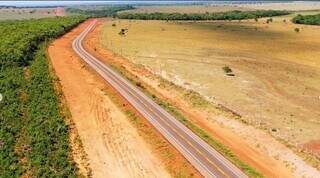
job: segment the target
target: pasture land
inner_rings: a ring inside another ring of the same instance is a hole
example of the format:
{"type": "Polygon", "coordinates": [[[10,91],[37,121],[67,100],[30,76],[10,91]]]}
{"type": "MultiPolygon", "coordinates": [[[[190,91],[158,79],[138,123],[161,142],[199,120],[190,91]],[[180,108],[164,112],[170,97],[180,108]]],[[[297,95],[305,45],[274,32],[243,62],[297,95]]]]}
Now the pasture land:
{"type": "Polygon", "coordinates": [[[229,4],[225,3],[215,4],[209,4],[211,3],[200,5],[161,5],[145,6],[141,5],[136,7],[136,9],[128,10],[123,12],[138,13],[152,13],[156,12],[165,13],[173,13],[177,12],[182,13],[203,13],[210,12],[208,13],[218,12],[222,12],[238,10],[242,11],[257,10],[284,10],[293,11],[320,10],[320,2],[312,1],[314,2],[301,2],[295,1],[297,2],[293,2],[261,3],[238,3],[229,4]]]}
{"type": "Polygon", "coordinates": [[[64,9],[62,8],[0,8],[0,20],[14,20],[25,19],[29,19],[36,18],[34,19],[49,17],[60,16],[64,16],[65,14],[64,9]]]}
{"type": "Polygon", "coordinates": [[[124,20],[107,21],[104,26],[102,42],[104,46],[125,57],[135,63],[143,65],[155,73],[181,86],[198,92],[212,102],[226,107],[241,115],[244,122],[266,130],[275,137],[295,146],[302,146],[310,142],[318,144],[320,124],[320,114],[319,110],[320,104],[320,63],[319,59],[320,53],[320,39],[315,37],[320,35],[319,27],[292,24],[289,17],[275,17],[272,22],[266,23],[267,19],[259,19],[258,23],[253,20],[227,22],[223,21],[215,22],[179,22],[124,20]],[[225,72],[226,67],[231,69],[234,76],[225,72]],[[127,29],[124,35],[119,35],[120,29],[127,29]],[[299,33],[294,29],[299,28],[299,33]]]}

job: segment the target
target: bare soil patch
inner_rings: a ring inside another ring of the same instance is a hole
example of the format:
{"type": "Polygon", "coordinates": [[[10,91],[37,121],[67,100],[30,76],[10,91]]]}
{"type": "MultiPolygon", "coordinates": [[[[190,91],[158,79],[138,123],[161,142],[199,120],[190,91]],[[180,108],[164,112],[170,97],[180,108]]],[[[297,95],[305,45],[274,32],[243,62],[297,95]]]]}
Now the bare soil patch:
{"type": "Polygon", "coordinates": [[[90,169],[91,168],[93,177],[170,177],[158,157],[153,154],[149,146],[145,142],[118,107],[113,103],[105,91],[107,87],[104,81],[88,68],[84,64],[73,51],[71,47],[71,42],[91,21],[87,21],[67,34],[52,43],[49,47],[48,52],[56,74],[59,80],[74,122],[83,144],[84,149],[87,154],[90,169]]]}

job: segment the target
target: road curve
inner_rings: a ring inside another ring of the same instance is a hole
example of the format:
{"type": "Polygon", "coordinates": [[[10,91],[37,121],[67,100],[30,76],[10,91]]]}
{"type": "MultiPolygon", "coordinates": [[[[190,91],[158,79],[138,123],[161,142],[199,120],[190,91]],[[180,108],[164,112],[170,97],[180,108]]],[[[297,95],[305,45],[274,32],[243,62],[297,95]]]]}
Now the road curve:
{"type": "Polygon", "coordinates": [[[91,24],[73,41],[72,46],[75,52],[90,66],[98,73],[115,89],[139,112],[175,147],[204,177],[216,177],[218,178],[223,177],[242,178],[247,177],[243,172],[229,161],[190,130],[162,108],[143,93],[136,87],[119,74],[113,70],[110,66],[103,63],[95,57],[88,53],[82,46],[82,41],[95,25],[97,20],[93,20],[91,24]]]}

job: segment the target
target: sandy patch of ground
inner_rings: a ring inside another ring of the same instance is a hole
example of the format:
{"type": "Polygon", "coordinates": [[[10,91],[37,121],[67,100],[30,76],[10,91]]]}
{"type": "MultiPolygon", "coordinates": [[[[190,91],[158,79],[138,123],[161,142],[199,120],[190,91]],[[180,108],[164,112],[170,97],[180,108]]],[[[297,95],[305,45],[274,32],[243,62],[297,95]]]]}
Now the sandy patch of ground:
{"type": "Polygon", "coordinates": [[[55,16],[65,16],[65,9],[61,7],[58,7],[54,9],[54,12],[55,16]]]}
{"type": "Polygon", "coordinates": [[[104,91],[106,87],[105,82],[95,74],[89,71],[73,51],[71,47],[72,40],[88,25],[89,21],[87,21],[50,45],[48,50],[50,58],[56,74],[59,79],[74,122],[83,144],[84,149],[87,153],[89,165],[92,170],[93,177],[102,177],[100,178],[110,177],[170,177],[157,157],[151,152],[149,147],[139,135],[136,130],[129,122],[126,117],[110,99],[104,91]]]}
{"type": "Polygon", "coordinates": [[[92,50],[95,55],[102,56],[101,58],[106,59],[105,62],[115,64],[113,65],[121,66],[157,91],[158,95],[163,97],[174,102],[176,106],[180,108],[184,108],[185,114],[189,116],[196,123],[204,128],[211,133],[217,139],[230,148],[237,155],[244,161],[248,163],[254,167],[265,175],[269,177],[290,177],[289,171],[279,162],[268,156],[264,153],[253,147],[245,143],[244,139],[231,132],[230,129],[225,128],[220,125],[216,123],[210,122],[205,118],[209,117],[203,113],[198,111],[191,108],[190,105],[183,101],[184,99],[180,97],[178,93],[179,91],[163,89],[164,88],[159,87],[160,81],[154,78],[152,74],[144,68],[138,67],[129,62],[125,59],[119,56],[114,55],[112,51],[107,50],[101,47],[100,41],[101,35],[101,26],[104,22],[100,20],[98,27],[91,33],[89,37],[86,41],[86,45],[88,48],[92,48],[95,50],[92,50]]]}

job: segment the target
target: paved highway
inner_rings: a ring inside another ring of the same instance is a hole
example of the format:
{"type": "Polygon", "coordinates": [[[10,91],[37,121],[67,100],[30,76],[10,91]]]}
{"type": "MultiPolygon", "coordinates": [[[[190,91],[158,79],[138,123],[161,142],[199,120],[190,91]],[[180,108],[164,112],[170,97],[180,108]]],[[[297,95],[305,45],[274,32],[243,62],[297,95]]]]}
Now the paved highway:
{"type": "Polygon", "coordinates": [[[88,53],[82,46],[82,41],[85,37],[94,27],[97,20],[93,20],[91,24],[73,41],[72,46],[75,52],[90,66],[98,73],[138,111],[185,157],[204,177],[233,177],[231,178],[240,177],[247,177],[243,172],[229,161],[190,130],[143,93],[135,86],[125,79],[125,78],[115,71],[108,65],[103,63],[95,57],[88,53]]]}

